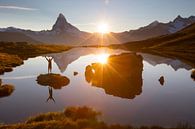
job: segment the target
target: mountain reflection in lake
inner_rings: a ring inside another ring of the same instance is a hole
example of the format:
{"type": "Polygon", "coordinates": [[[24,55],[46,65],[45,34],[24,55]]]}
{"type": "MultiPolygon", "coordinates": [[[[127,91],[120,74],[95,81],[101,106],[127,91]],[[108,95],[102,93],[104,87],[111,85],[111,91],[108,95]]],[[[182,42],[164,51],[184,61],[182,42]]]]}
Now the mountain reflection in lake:
{"type": "Polygon", "coordinates": [[[48,78],[48,61],[42,56],[26,60],[22,66],[16,67],[13,71],[0,76],[3,84],[13,84],[15,89],[10,96],[6,97],[0,98],[0,123],[13,123],[25,120],[27,117],[41,113],[55,111],[61,111],[64,107],[71,106],[82,106],[84,105],[95,108],[103,113],[102,119],[110,123],[114,123],[140,125],[160,125],[164,126],[171,125],[175,125],[179,122],[187,122],[195,125],[195,104],[194,100],[195,96],[195,83],[192,78],[192,67],[179,60],[162,57],[154,55],[138,53],[133,53],[120,50],[114,50],[103,48],[76,48],[62,53],[45,55],[48,56],[53,57],[51,74],[58,75],[58,79],[52,77],[45,82],[40,82],[40,76],[48,78]],[[160,76],[163,76],[162,82],[165,82],[163,86],[159,83],[160,76]],[[67,81],[61,83],[59,78],[66,78],[67,81]],[[55,101],[55,103],[51,102],[46,103],[47,99],[55,101]],[[74,72],[78,73],[75,77],[74,72]]]}
{"type": "Polygon", "coordinates": [[[85,75],[86,81],[90,83],[93,86],[100,87],[104,89],[106,93],[112,95],[120,97],[125,98],[133,99],[136,95],[140,95],[142,91],[142,75],[143,65],[142,60],[143,62],[142,56],[134,54],[123,54],[119,55],[115,55],[108,57],[108,60],[106,64],[98,63],[91,63],[93,64],[87,66],[86,68],[85,75]]]}

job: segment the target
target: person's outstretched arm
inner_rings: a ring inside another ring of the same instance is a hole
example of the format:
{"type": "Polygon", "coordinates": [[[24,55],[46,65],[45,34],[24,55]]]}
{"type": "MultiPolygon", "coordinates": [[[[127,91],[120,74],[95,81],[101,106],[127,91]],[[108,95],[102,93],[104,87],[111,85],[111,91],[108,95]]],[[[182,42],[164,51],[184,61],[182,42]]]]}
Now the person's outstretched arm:
{"type": "Polygon", "coordinates": [[[50,57],[49,60],[53,60],[53,57],[50,57]]]}
{"type": "Polygon", "coordinates": [[[47,57],[45,55],[46,60],[49,61],[47,57]]]}

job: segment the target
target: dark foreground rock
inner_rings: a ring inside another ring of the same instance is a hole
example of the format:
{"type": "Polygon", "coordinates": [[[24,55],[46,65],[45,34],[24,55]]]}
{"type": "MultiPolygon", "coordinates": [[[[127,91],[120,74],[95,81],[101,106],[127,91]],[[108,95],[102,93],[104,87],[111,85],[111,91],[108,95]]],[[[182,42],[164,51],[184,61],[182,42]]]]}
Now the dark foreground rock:
{"type": "Polygon", "coordinates": [[[15,89],[13,85],[9,84],[5,84],[1,86],[0,87],[0,99],[2,97],[6,97],[11,95],[13,93],[14,89],[15,89]]]}

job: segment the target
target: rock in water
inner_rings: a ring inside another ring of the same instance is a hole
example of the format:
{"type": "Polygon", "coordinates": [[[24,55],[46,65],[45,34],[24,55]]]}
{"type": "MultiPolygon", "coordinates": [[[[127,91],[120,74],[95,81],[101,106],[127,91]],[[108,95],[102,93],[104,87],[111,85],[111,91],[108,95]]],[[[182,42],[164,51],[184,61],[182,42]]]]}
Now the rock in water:
{"type": "Polygon", "coordinates": [[[164,84],[164,80],[165,82],[164,77],[165,76],[161,76],[159,79],[160,84],[163,86],[164,84]]]}
{"type": "Polygon", "coordinates": [[[52,74],[40,74],[37,78],[37,83],[43,86],[50,86],[54,88],[55,89],[60,89],[64,86],[68,85],[70,81],[66,76],[61,76],[60,74],[56,74],[50,73],[52,74]]]}
{"type": "Polygon", "coordinates": [[[15,89],[13,85],[7,84],[3,84],[5,85],[0,86],[0,99],[2,97],[6,97],[11,95],[13,93],[14,89],[15,89]]]}
{"type": "Polygon", "coordinates": [[[73,72],[74,76],[78,75],[78,72],[74,72],[74,74],[73,72]]]}

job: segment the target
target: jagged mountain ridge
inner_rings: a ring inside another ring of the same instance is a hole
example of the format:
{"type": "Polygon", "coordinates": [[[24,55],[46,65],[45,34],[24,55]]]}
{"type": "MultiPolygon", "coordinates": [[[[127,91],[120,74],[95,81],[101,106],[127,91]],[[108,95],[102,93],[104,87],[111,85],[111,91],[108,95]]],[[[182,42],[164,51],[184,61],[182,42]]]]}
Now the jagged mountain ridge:
{"type": "MultiPolygon", "coordinates": [[[[123,40],[124,39],[123,43],[124,41],[125,43],[128,39],[128,43],[130,41],[137,41],[144,40],[149,38],[156,37],[158,36],[171,34],[181,30],[186,27],[194,23],[195,23],[195,16],[191,16],[187,18],[182,18],[179,14],[174,20],[167,23],[162,23],[158,21],[155,21],[148,25],[140,28],[136,30],[132,30],[125,32],[123,32],[120,34],[123,40]]],[[[118,35],[117,33],[116,36],[118,35]]]]}
{"type": "MultiPolygon", "coordinates": [[[[69,23],[66,19],[63,14],[60,13],[56,21],[51,30],[36,31],[28,30],[21,29],[12,27],[5,28],[1,28],[0,31],[3,32],[18,32],[22,33],[31,38],[36,40],[37,41],[45,43],[51,43],[73,45],[94,45],[101,44],[100,41],[101,43],[100,35],[96,33],[90,33],[82,31],[81,31],[77,28],[69,23]]],[[[177,16],[174,20],[169,22],[170,23],[160,23],[162,22],[155,21],[148,25],[144,27],[142,27],[136,30],[132,30],[120,33],[110,33],[110,35],[106,36],[103,43],[105,45],[114,44],[118,44],[126,42],[143,40],[149,38],[157,36],[171,34],[176,32],[188,26],[193,23],[195,23],[195,16],[191,16],[187,18],[182,18],[181,16],[177,16]]]]}

